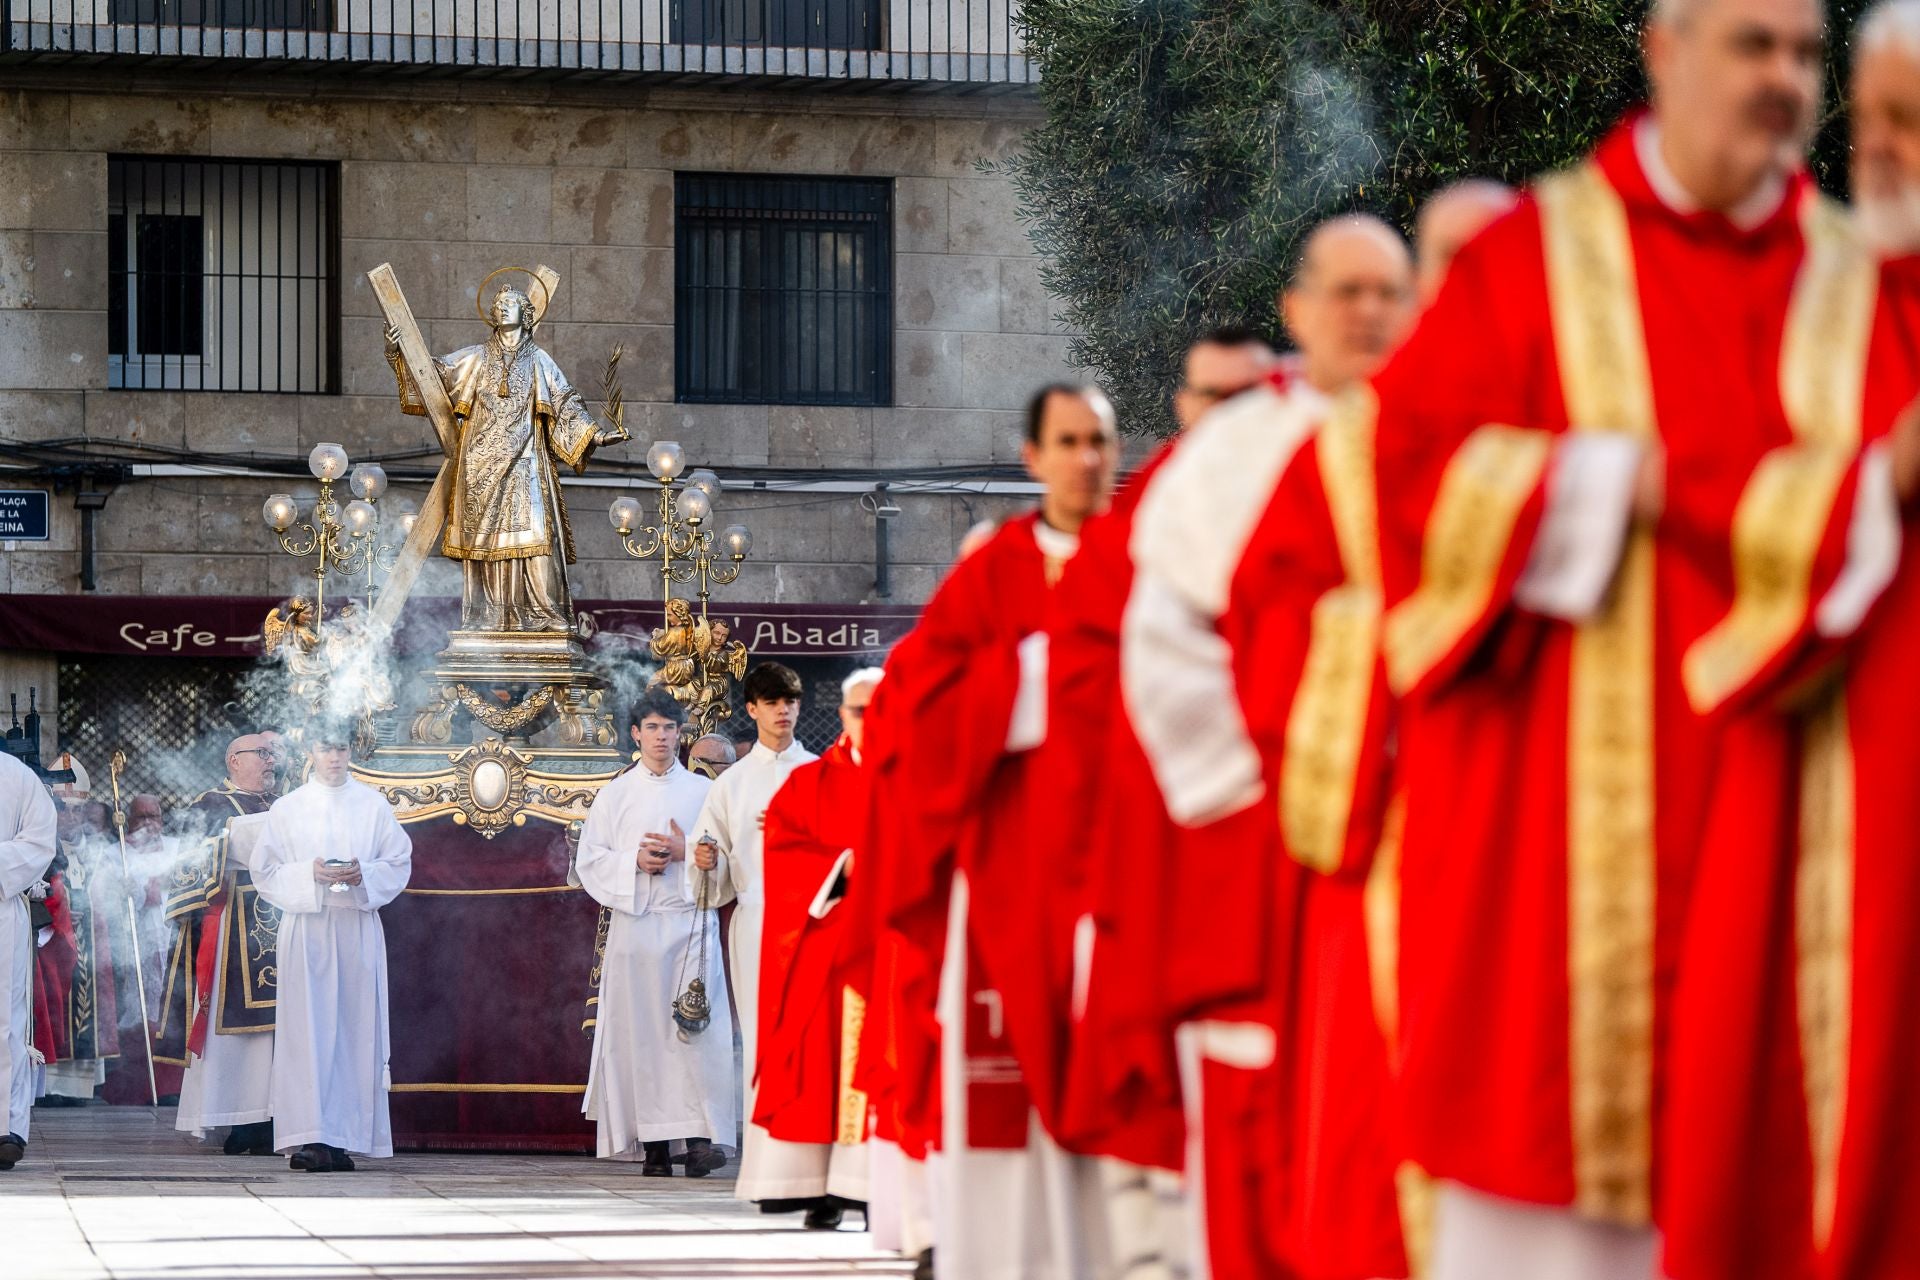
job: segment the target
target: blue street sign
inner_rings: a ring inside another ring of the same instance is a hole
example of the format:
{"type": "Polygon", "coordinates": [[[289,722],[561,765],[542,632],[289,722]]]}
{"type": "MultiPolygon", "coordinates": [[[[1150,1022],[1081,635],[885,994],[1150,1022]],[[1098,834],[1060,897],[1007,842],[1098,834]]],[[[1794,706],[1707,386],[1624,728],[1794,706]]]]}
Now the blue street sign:
{"type": "Polygon", "coordinates": [[[0,490],[0,541],[48,541],[50,536],[49,495],[47,491],[33,490],[0,490]]]}

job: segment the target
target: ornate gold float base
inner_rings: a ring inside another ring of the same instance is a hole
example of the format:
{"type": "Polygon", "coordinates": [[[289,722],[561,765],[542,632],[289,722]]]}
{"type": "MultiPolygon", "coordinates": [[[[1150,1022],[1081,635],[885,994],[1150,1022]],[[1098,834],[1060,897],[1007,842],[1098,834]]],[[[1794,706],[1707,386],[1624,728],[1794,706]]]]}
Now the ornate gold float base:
{"type": "Polygon", "coordinates": [[[403,824],[446,816],[488,839],[533,817],[564,826],[581,822],[596,790],[626,767],[627,757],[616,744],[610,683],[588,665],[580,639],[572,633],[454,631],[426,678],[429,690],[401,742],[377,748],[355,774],[385,793],[403,824]],[[485,732],[474,732],[461,722],[468,719],[485,732]]]}
{"type": "Polygon", "coordinates": [[[570,632],[534,633],[455,630],[430,676],[434,692],[409,725],[412,743],[435,746],[452,742],[455,717],[462,711],[511,744],[525,746],[535,734],[552,724],[560,745],[571,747],[612,747],[616,740],[608,696],[610,684],[587,664],[581,640],[570,632]]]}

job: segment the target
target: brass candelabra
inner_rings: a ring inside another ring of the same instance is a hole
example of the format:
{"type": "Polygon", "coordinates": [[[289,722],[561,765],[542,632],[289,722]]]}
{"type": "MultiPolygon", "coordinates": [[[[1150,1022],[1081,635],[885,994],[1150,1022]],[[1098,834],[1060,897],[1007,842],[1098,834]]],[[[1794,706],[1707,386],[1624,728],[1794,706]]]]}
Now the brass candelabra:
{"type": "Polygon", "coordinates": [[[656,523],[641,526],[644,510],[640,500],[625,495],[611,502],[608,515],[629,557],[659,563],[663,602],[673,599],[674,584],[695,583],[701,618],[705,619],[712,586],[734,583],[752,547],[752,533],[742,524],[729,525],[717,535],[707,527],[722,486],[711,470],[700,468],[681,478],[685,463],[684,453],[676,441],[656,441],[647,452],[648,466],[658,484],[656,523]]]}
{"type": "Polygon", "coordinates": [[[400,502],[397,524],[402,542],[390,542],[382,538],[380,514],[376,504],[385,493],[389,482],[383,468],[375,462],[351,466],[347,452],[337,443],[320,443],[309,453],[309,469],[320,485],[319,495],[303,519],[300,503],[289,493],[275,492],[263,503],[262,518],[285,552],[299,560],[314,559],[316,617],[324,618],[324,590],[330,573],[349,578],[366,574],[369,604],[377,593],[379,573],[392,570],[417,514],[411,502],[400,502]],[[352,496],[342,507],[335,495],[333,486],[345,476],[352,496]]]}

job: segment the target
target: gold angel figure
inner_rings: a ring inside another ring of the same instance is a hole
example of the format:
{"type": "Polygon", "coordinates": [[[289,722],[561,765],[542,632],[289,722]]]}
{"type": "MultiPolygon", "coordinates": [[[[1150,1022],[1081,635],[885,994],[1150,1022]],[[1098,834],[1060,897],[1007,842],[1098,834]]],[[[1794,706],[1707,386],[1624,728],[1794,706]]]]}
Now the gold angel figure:
{"type": "Polygon", "coordinates": [[[696,619],[689,602],[679,599],[668,599],[665,609],[665,624],[651,632],[649,650],[652,657],[661,664],[651,682],[668,688],[682,702],[686,701],[679,690],[691,688],[698,678],[702,656],[710,642],[710,628],[705,619],[696,619]]]}

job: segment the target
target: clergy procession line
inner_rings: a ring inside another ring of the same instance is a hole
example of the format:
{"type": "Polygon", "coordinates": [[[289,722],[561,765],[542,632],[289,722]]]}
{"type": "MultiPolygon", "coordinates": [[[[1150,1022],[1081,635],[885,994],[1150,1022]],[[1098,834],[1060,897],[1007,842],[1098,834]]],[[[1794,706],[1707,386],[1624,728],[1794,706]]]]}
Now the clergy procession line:
{"type": "MultiPolygon", "coordinates": [[[[682,708],[651,693],[630,709],[635,765],[599,791],[578,844],[578,881],[606,910],[586,1101],[601,1156],[706,1177],[739,1151],[738,1196],[829,1230],[860,1206],[877,1244],[951,1279],[1893,1280],[1920,1275],[1920,1090],[1914,1090],[1920,835],[1905,818],[1920,694],[1905,653],[1920,625],[1920,572],[1903,544],[1920,494],[1920,0],[1882,0],[1857,28],[1850,89],[1853,209],[1820,195],[1803,161],[1820,112],[1824,16],[1818,0],[1655,0],[1644,39],[1651,98],[1578,163],[1516,192],[1487,181],[1449,187],[1421,212],[1415,253],[1376,218],[1338,217],[1311,234],[1280,304],[1294,355],[1243,329],[1217,329],[1189,351],[1174,408],[1183,431],[1115,491],[1119,424],[1098,389],[1050,385],[1031,398],[1023,458],[1044,493],[1034,513],[974,532],[912,633],[843,687],[840,739],[818,758],[795,738],[801,681],[777,662],[749,671],[743,693],[759,742],[738,763],[683,764],[682,708]]],[[[275,799],[280,744],[249,736],[229,749],[227,784],[196,802],[213,839],[172,885],[173,939],[155,1057],[187,1062],[179,1126],[329,1174],[387,1154],[385,957],[378,910],[406,885],[410,844],[378,792],[349,778],[346,749],[315,741],[306,785],[275,799]],[[219,980],[278,940],[279,1007],[265,1018],[219,980]]],[[[0,943],[11,1107],[0,1167],[23,1158],[34,1083],[31,897],[60,844],[48,789],[11,758],[0,762],[0,943]]]]}

